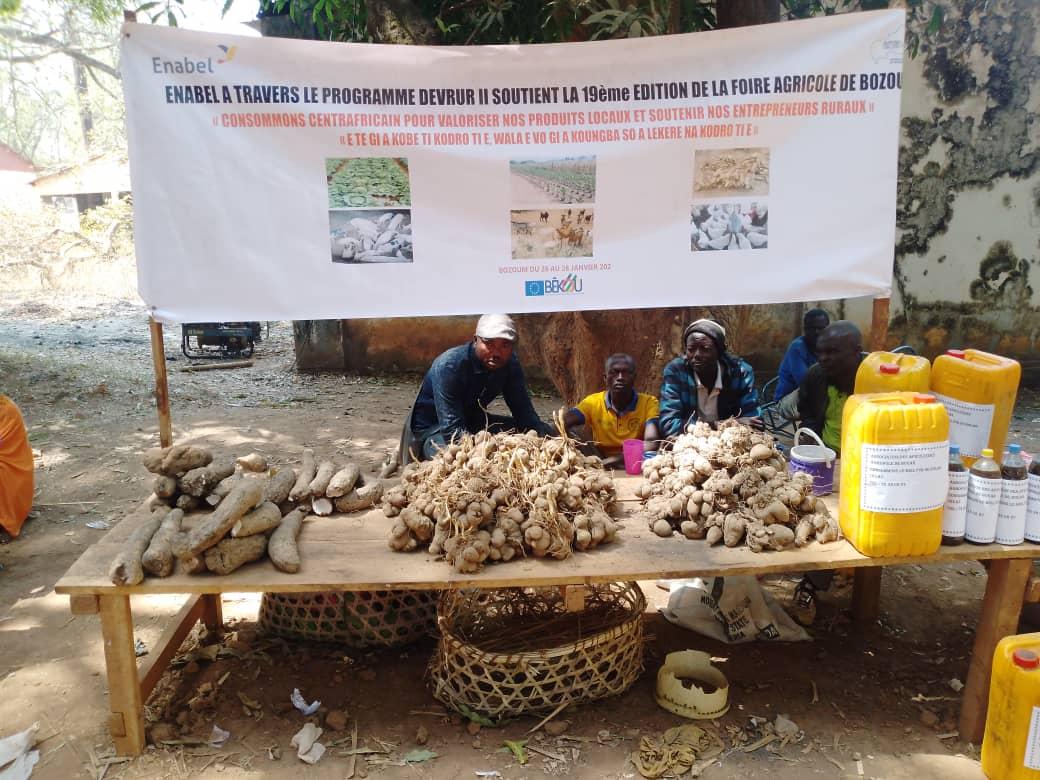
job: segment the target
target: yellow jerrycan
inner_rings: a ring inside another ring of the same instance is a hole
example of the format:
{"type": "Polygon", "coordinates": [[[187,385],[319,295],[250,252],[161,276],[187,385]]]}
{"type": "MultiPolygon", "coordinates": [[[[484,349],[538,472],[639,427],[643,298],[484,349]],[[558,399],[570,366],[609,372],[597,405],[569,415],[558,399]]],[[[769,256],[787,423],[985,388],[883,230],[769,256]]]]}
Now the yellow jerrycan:
{"type": "Polygon", "coordinates": [[[941,541],[942,511],[948,484],[948,416],[945,408],[933,395],[908,392],[851,395],[845,403],[842,419],[842,453],[839,507],[839,522],[845,536],[862,554],[873,557],[930,555],[938,550],[941,541]]]}
{"type": "Polygon", "coordinates": [[[986,777],[992,780],[1040,780],[1040,632],[1006,637],[999,642],[995,650],[992,668],[987,718],[981,756],[981,766],[986,777]]]}
{"type": "Polygon", "coordinates": [[[983,448],[991,448],[998,462],[1002,459],[1021,374],[1021,365],[1015,360],[973,349],[952,350],[934,359],[931,375],[931,390],[947,408],[950,419],[950,441],[959,446],[966,464],[970,466],[980,455],[983,448]]]}
{"type": "Polygon", "coordinates": [[[923,356],[878,351],[868,354],[861,363],[857,371],[854,389],[855,394],[905,391],[928,393],[930,386],[931,363],[923,356]]]}

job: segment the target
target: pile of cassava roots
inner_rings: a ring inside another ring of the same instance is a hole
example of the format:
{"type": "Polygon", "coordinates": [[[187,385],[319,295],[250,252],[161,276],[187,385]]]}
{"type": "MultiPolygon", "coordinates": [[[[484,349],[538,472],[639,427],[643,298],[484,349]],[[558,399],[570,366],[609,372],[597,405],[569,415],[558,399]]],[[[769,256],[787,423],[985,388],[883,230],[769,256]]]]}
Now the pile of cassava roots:
{"type": "Polygon", "coordinates": [[[382,481],[365,484],[356,463],[341,468],[329,460],[316,463],[312,450],[305,450],[299,467],[270,468],[264,456],[254,453],[237,459],[215,460],[210,450],[192,444],[150,449],[143,456],[144,467],[156,475],[151,500],[126,521],[133,529],[110,567],[110,577],[116,585],[137,585],[148,575],[165,578],[174,572],[227,574],[266,555],[279,570],[293,574],[301,569],[297,538],[308,515],[329,515],[334,510],[349,512],[372,508],[382,495],[382,481]]]}
{"type": "Polygon", "coordinates": [[[474,573],[487,561],[504,562],[528,555],[566,559],[575,550],[587,550],[614,540],[618,527],[606,511],[616,497],[612,478],[603,470],[600,458],[583,455],[572,440],[565,438],[546,439],[533,434],[491,434],[483,431],[446,446],[430,461],[407,465],[402,473],[402,482],[383,495],[383,511],[394,522],[389,533],[389,546],[396,551],[408,552],[428,546],[433,555],[441,555],[459,572],[474,573]]]}
{"type": "Polygon", "coordinates": [[[754,552],[805,546],[812,541],[827,542],[840,539],[840,528],[824,504],[813,494],[811,476],[801,472],[789,473],[785,459],[776,448],[772,437],[733,420],[719,423],[717,430],[698,422],[690,433],[679,435],[671,452],[664,452],[642,463],[643,481],[637,491],[648,513],[650,528],[661,537],[671,537],[675,531],[689,539],[705,539],[710,543],[736,547],[743,543],[754,552]]]}

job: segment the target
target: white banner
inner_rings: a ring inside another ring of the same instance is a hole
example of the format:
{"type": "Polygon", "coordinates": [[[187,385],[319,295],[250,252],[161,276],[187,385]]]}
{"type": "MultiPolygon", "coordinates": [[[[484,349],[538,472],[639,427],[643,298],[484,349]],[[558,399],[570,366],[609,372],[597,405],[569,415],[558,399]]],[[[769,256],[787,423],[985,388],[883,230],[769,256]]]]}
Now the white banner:
{"type": "Polygon", "coordinates": [[[431,315],[784,302],[888,294],[892,271],[904,12],[882,11],[688,35],[557,45],[476,47],[409,47],[233,37],[138,24],[125,25],[121,63],[126,97],[140,292],[156,318],[167,322],[431,315]]]}

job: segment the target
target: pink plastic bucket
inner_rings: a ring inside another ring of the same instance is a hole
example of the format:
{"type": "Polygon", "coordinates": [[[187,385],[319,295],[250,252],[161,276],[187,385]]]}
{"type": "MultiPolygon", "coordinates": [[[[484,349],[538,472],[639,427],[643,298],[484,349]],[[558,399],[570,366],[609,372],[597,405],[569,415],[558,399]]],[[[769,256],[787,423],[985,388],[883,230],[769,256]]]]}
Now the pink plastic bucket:
{"type": "Polygon", "coordinates": [[[626,439],[623,443],[623,454],[626,474],[635,475],[641,474],[641,467],[644,450],[644,441],[640,439],[626,439]]]}

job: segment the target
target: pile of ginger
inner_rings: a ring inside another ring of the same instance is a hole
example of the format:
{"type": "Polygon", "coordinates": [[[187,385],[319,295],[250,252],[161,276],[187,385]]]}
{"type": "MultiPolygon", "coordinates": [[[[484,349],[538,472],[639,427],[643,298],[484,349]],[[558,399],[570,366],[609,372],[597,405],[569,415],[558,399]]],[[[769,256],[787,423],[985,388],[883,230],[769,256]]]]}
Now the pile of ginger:
{"type": "Polygon", "coordinates": [[[643,481],[637,491],[648,513],[650,528],[660,536],[671,537],[676,530],[688,539],[704,539],[711,543],[735,547],[744,542],[754,552],[805,546],[812,541],[827,542],[841,538],[840,527],[825,505],[813,494],[811,477],[803,472],[790,472],[772,437],[731,419],[720,423],[716,431],[699,421],[690,433],[679,435],[671,452],[663,452],[642,464],[643,481]]]}
{"type": "Polygon", "coordinates": [[[587,550],[614,540],[618,525],[606,512],[616,496],[612,478],[603,470],[599,458],[583,455],[571,439],[545,439],[532,432],[525,434],[493,434],[483,431],[446,446],[432,460],[407,466],[402,473],[402,483],[383,494],[383,512],[393,520],[388,539],[391,550],[409,552],[428,546],[431,554],[442,555],[460,573],[478,572],[485,562],[504,562],[529,555],[565,559],[575,550],[587,550]]]}

